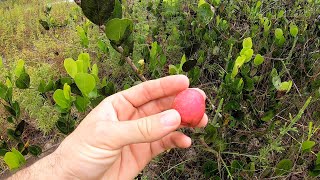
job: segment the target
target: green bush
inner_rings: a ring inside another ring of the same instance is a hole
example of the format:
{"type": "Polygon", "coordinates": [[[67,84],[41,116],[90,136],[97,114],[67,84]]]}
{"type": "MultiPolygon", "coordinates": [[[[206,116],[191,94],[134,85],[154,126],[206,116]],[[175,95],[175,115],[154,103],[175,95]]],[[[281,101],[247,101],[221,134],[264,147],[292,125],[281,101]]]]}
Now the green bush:
{"type": "MultiPolygon", "coordinates": [[[[161,159],[165,162],[174,162],[173,167],[166,168],[159,163],[159,169],[163,170],[158,178],[174,179],[187,172],[202,172],[194,179],[244,179],[286,177],[291,175],[308,176],[316,176],[320,174],[317,150],[319,142],[315,136],[320,128],[319,113],[320,82],[319,78],[320,38],[319,0],[286,2],[278,1],[249,1],[233,0],[229,1],[209,0],[178,1],[174,0],[138,1],[129,2],[107,0],[99,5],[108,4],[107,8],[96,8],[97,4],[88,4],[81,6],[87,20],[81,13],[79,7],[74,8],[67,17],[71,17],[65,26],[75,39],[64,53],[58,64],[59,72],[55,72],[55,68],[45,64],[28,68],[33,89],[15,91],[15,97],[29,116],[35,120],[36,126],[46,133],[50,132],[54,125],[65,135],[72,132],[81,118],[104,98],[116,92],[147,80],[175,74],[184,74],[190,78],[191,86],[205,90],[208,96],[207,112],[210,120],[207,128],[194,130],[192,134],[196,145],[192,149],[195,153],[192,158],[184,161],[165,156],[161,159]],[[92,12],[97,12],[97,16],[93,16],[92,12]]],[[[57,33],[47,39],[53,39],[60,35],[53,22],[46,33],[57,33]]],[[[35,46],[43,52],[48,51],[43,46],[44,39],[35,46]]],[[[16,31],[22,36],[26,26],[22,26],[16,31]]],[[[56,16],[47,13],[48,20],[56,16]]],[[[1,73],[1,78],[5,78],[6,73],[1,73]]],[[[19,22],[23,22],[20,16],[19,22]]]]}

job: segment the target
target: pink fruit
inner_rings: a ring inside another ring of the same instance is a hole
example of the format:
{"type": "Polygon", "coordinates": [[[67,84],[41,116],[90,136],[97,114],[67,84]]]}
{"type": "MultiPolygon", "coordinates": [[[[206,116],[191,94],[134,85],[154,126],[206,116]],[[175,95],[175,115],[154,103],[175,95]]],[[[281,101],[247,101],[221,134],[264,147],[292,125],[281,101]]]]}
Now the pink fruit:
{"type": "Polygon", "coordinates": [[[177,95],[173,103],[173,109],[177,110],[179,113],[181,117],[181,125],[193,127],[196,127],[200,122],[204,115],[205,111],[205,99],[202,94],[198,91],[194,89],[188,89],[184,91],[183,91],[177,95]]]}

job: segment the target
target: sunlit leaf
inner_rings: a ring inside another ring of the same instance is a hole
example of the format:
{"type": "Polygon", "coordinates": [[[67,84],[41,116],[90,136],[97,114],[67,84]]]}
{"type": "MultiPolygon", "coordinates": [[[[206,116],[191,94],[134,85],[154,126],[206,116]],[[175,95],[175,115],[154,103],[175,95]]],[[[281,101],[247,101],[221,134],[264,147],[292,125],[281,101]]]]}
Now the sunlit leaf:
{"type": "Polygon", "coordinates": [[[82,73],[78,73],[75,77],[75,82],[80,91],[84,94],[82,95],[88,96],[90,92],[94,90],[96,86],[96,82],[94,76],[90,75],[92,74],[82,73]]]}
{"type": "Polygon", "coordinates": [[[65,69],[70,76],[70,77],[74,78],[78,71],[77,69],[77,65],[76,61],[72,60],[74,59],[69,58],[67,59],[65,59],[64,64],[65,69]]]}

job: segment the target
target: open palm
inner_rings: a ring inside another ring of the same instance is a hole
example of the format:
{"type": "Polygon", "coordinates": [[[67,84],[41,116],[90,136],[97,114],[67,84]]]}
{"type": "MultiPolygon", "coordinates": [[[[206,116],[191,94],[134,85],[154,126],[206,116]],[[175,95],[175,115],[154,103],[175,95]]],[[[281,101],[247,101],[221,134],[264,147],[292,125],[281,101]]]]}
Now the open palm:
{"type": "MultiPolygon", "coordinates": [[[[180,126],[181,121],[179,115],[175,110],[171,110],[172,103],[176,95],[189,87],[189,81],[187,77],[183,76],[172,76],[143,83],[130,89],[116,94],[107,98],[90,113],[77,128],[60,146],[55,152],[61,159],[61,166],[72,178],[81,179],[133,179],[151,160],[154,157],[168,149],[175,148],[188,148],[191,144],[191,139],[182,133],[176,131],[180,126]]],[[[198,126],[202,127],[206,125],[208,120],[206,114],[198,126]]],[[[205,94],[200,90],[199,91],[205,96],[205,94]]]]}

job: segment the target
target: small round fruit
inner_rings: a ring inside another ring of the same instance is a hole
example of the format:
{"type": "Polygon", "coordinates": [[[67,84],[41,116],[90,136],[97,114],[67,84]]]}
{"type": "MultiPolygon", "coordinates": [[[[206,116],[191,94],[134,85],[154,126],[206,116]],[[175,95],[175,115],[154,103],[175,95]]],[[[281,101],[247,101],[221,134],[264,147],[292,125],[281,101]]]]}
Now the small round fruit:
{"type": "Polygon", "coordinates": [[[193,127],[196,127],[200,122],[204,115],[205,111],[205,99],[202,94],[198,91],[194,89],[187,89],[178,94],[174,100],[173,105],[173,109],[177,110],[179,113],[181,117],[181,125],[193,127]]]}

